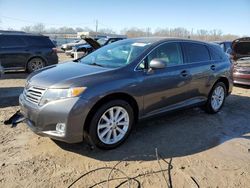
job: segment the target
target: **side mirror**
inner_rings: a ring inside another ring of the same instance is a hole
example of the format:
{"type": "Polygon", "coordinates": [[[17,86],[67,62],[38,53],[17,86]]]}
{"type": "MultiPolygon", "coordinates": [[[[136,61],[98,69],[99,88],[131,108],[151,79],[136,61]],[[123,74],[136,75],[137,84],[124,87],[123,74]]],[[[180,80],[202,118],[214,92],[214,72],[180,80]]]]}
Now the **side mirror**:
{"type": "Polygon", "coordinates": [[[164,69],[166,66],[166,62],[160,59],[154,58],[156,59],[151,60],[149,64],[149,68],[154,69],[152,70],[157,69],[164,69]]]}

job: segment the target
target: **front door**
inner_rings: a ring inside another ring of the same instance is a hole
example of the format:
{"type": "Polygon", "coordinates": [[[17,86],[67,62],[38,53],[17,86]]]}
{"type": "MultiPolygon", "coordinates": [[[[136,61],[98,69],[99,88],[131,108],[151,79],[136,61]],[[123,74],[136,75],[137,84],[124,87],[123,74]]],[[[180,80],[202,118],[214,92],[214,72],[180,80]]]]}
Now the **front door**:
{"type": "Polygon", "coordinates": [[[184,64],[183,59],[180,43],[176,42],[169,42],[161,45],[155,49],[145,58],[144,62],[148,64],[151,60],[156,58],[163,60],[166,64],[166,68],[150,71],[145,71],[143,84],[142,82],[145,95],[144,96],[144,113],[146,116],[152,114],[157,113],[177,104],[187,99],[189,87],[191,80],[191,76],[186,69],[187,65],[184,64]]]}

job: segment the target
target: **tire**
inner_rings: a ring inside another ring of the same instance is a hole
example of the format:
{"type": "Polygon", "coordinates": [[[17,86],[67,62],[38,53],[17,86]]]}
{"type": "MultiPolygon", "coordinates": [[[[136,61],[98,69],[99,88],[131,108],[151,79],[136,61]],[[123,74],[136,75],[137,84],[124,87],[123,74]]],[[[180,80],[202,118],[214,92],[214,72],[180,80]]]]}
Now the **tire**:
{"type": "Polygon", "coordinates": [[[38,70],[45,67],[45,63],[44,60],[38,57],[31,59],[27,64],[27,71],[30,73],[36,71],[34,70],[38,70]]]}
{"type": "Polygon", "coordinates": [[[207,102],[204,108],[206,112],[210,114],[214,114],[220,111],[220,110],[223,106],[225,101],[227,91],[226,88],[225,84],[223,82],[219,82],[215,84],[209,94],[207,102]],[[217,91],[217,95],[216,93],[217,91]]]}
{"type": "Polygon", "coordinates": [[[123,143],[127,138],[129,135],[131,131],[131,129],[134,123],[134,115],[133,110],[129,103],[125,101],[121,100],[113,100],[101,106],[96,112],[93,116],[91,121],[90,124],[89,130],[89,134],[92,144],[101,149],[113,149],[117,147],[123,143]],[[112,119],[109,111],[113,111],[113,119],[120,120],[121,121],[117,121],[113,120],[112,122],[105,121],[107,120],[111,120],[112,119]]]}

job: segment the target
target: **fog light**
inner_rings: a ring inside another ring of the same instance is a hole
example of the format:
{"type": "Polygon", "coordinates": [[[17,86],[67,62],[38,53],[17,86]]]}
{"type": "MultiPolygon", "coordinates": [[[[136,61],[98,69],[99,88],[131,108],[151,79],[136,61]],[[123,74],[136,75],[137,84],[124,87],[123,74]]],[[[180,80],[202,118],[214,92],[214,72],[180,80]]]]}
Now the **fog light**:
{"type": "Polygon", "coordinates": [[[62,134],[64,134],[66,129],[66,124],[64,123],[57,123],[56,127],[56,131],[62,134]]]}

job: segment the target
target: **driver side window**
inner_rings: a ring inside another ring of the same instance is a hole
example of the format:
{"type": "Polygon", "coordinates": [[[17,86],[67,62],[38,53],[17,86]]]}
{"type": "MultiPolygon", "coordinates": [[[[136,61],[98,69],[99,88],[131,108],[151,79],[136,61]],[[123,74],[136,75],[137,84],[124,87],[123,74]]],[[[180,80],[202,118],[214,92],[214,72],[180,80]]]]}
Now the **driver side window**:
{"type": "Polygon", "coordinates": [[[161,60],[165,62],[167,67],[172,66],[183,64],[183,61],[181,48],[179,43],[172,42],[174,43],[166,43],[161,45],[154,50],[149,54],[147,60],[148,58],[148,63],[152,60],[156,58],[161,60]]]}

